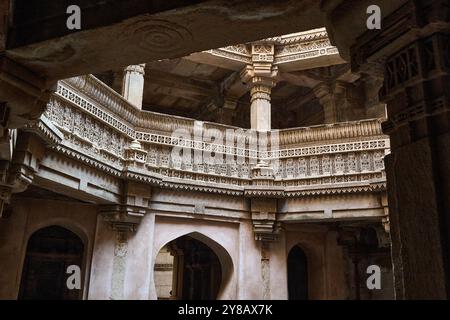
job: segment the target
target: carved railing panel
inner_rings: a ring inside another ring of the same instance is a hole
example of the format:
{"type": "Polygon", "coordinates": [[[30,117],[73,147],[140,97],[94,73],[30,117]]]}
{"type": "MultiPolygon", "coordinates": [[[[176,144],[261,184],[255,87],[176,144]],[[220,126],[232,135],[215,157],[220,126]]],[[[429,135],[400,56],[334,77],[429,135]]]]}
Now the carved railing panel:
{"type": "MultiPolygon", "coordinates": [[[[192,134],[195,120],[149,112],[140,112],[94,77],[85,76],[59,82],[57,92],[51,99],[43,117],[51,121],[64,135],[64,139],[53,148],[80,161],[87,162],[110,173],[122,176],[125,171],[127,176],[168,187],[187,188],[217,192],[216,187],[222,192],[241,195],[247,186],[265,184],[252,180],[252,170],[258,161],[268,161],[273,169],[273,181],[271,185],[294,195],[299,191],[360,186],[376,183],[383,186],[385,181],[383,158],[389,150],[389,140],[382,133],[379,119],[303,128],[296,128],[272,132],[273,137],[278,137],[277,143],[271,142],[266,150],[259,150],[251,144],[253,136],[248,135],[243,145],[236,138],[229,143],[211,143],[172,135],[173,131],[181,128],[192,134]],[[172,155],[174,147],[182,147],[190,153],[199,152],[213,152],[218,160],[223,156],[224,162],[197,162],[194,157],[182,162],[172,155]]],[[[227,131],[237,130],[235,127],[201,122],[204,129],[213,129],[225,136],[227,131]]]]}

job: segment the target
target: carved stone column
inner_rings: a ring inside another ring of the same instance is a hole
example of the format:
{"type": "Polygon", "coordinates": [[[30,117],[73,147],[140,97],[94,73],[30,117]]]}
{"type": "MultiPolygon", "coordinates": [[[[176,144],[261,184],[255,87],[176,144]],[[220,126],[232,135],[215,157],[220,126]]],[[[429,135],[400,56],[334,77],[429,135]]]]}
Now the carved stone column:
{"type": "Polygon", "coordinates": [[[222,108],[219,109],[219,113],[217,119],[218,122],[224,124],[228,125],[232,125],[233,123],[233,119],[236,115],[237,99],[225,98],[225,100],[222,108]]]}
{"type": "Polygon", "coordinates": [[[125,99],[138,108],[142,110],[142,106],[144,87],[145,64],[141,64],[137,65],[132,65],[125,68],[124,73],[122,89],[122,94],[125,99]]]}
{"type": "Polygon", "coordinates": [[[335,96],[334,96],[333,92],[333,88],[330,84],[322,83],[313,89],[316,96],[319,100],[324,110],[324,123],[329,124],[338,122],[338,116],[335,96]]]}
{"type": "Polygon", "coordinates": [[[398,299],[448,299],[450,295],[450,8],[447,1],[424,1],[409,1],[399,9],[383,19],[381,31],[367,31],[351,49],[353,68],[359,68],[369,62],[384,61],[385,77],[380,96],[387,105],[388,120],[383,124],[383,131],[391,136],[391,154],[385,157],[388,189],[389,214],[396,293],[398,299]]]}
{"type": "Polygon", "coordinates": [[[244,82],[250,87],[251,101],[251,129],[259,131],[271,131],[271,90],[276,84],[275,78],[278,73],[278,68],[273,66],[274,56],[274,45],[269,43],[258,43],[256,44],[252,44],[252,65],[248,65],[241,73],[241,76],[244,82]]]}

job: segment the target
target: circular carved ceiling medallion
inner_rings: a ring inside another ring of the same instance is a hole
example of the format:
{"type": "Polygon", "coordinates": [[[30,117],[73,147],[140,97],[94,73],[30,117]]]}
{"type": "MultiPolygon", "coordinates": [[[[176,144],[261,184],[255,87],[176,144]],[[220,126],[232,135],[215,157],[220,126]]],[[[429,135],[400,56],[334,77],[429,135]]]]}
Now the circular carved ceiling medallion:
{"type": "Polygon", "coordinates": [[[129,32],[127,32],[128,36],[136,37],[137,41],[137,45],[141,48],[147,51],[161,53],[165,53],[182,51],[185,48],[189,47],[193,39],[191,32],[184,27],[168,21],[153,19],[151,20],[141,20],[134,23],[129,27],[129,32]]]}

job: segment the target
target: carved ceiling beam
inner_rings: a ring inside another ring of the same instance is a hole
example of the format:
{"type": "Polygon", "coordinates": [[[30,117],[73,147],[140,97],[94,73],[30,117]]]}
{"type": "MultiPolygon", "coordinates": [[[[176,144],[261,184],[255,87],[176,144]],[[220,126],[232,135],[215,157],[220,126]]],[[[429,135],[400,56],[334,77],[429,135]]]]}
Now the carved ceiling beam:
{"type": "Polygon", "coordinates": [[[230,70],[235,71],[239,71],[245,66],[245,62],[236,60],[228,59],[222,56],[213,54],[209,51],[202,52],[194,53],[182,58],[196,63],[203,64],[230,70]]]}
{"type": "MultiPolygon", "coordinates": [[[[151,95],[157,97],[157,95],[168,96],[174,98],[178,98],[191,101],[197,104],[203,102],[205,102],[209,100],[213,94],[205,95],[207,94],[197,92],[197,93],[187,89],[173,87],[165,86],[161,86],[157,84],[153,83],[146,83],[146,92],[151,95]]],[[[144,100],[144,104],[148,103],[148,100],[144,100]]]]}
{"type": "Polygon", "coordinates": [[[233,73],[222,81],[220,85],[221,91],[225,99],[233,99],[237,100],[247,93],[249,90],[248,86],[242,81],[240,71],[239,72],[235,72],[233,73]]]}
{"type": "Polygon", "coordinates": [[[217,93],[219,87],[213,81],[199,80],[168,73],[153,69],[147,70],[146,71],[145,79],[146,83],[157,85],[163,87],[170,88],[176,90],[178,90],[184,94],[190,93],[192,95],[205,97],[209,97],[217,93]]]}
{"type": "Polygon", "coordinates": [[[313,88],[318,85],[320,81],[309,76],[308,74],[304,73],[295,73],[279,72],[278,77],[279,81],[285,81],[296,86],[303,87],[313,88]]]}
{"type": "Polygon", "coordinates": [[[310,90],[307,94],[301,93],[296,93],[290,96],[286,99],[281,102],[279,102],[280,105],[284,105],[286,108],[286,110],[291,110],[296,108],[298,109],[299,107],[308,103],[314,99],[316,99],[316,95],[315,95],[313,90],[310,90]]]}
{"type": "Polygon", "coordinates": [[[231,4],[225,1],[195,1],[203,3],[191,4],[186,2],[170,1],[151,3],[147,0],[134,0],[135,5],[131,6],[120,0],[98,1],[96,5],[81,6],[82,13],[83,29],[77,32],[65,28],[67,19],[66,8],[62,2],[56,5],[32,4],[25,0],[20,0],[15,2],[18,15],[10,29],[8,40],[8,55],[35,71],[39,70],[43,77],[56,80],[80,74],[94,73],[139,63],[185,56],[190,53],[242,43],[280,34],[286,34],[303,30],[308,30],[324,25],[323,17],[316,2],[294,2],[286,0],[273,2],[263,6],[257,1],[238,1],[231,4]]]}

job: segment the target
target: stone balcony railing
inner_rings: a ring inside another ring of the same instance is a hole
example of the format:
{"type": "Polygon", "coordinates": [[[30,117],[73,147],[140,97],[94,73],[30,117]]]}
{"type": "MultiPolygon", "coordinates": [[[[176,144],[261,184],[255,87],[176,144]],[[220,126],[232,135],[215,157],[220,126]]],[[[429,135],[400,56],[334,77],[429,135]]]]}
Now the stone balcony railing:
{"type": "Polygon", "coordinates": [[[92,76],[83,76],[58,82],[58,90],[52,97],[40,123],[31,128],[49,136],[56,135],[53,146],[56,151],[95,167],[109,174],[124,178],[143,181],[162,187],[186,189],[242,195],[256,186],[274,191],[277,195],[292,196],[305,194],[378,191],[385,189],[384,156],[389,150],[389,140],[381,131],[381,120],[376,119],[303,128],[295,128],[270,132],[266,151],[253,146],[254,136],[248,133],[243,144],[235,138],[230,142],[210,142],[196,139],[194,127],[201,125],[203,130],[218,133],[224,137],[230,132],[243,131],[235,127],[206,122],[197,122],[191,119],[138,110],[114,91],[92,76]],[[223,163],[195,161],[194,157],[184,162],[177,161],[172,155],[175,147],[182,148],[186,152],[214,153],[216,159],[224,158],[223,163]],[[272,169],[268,180],[255,175],[255,164],[266,161],[272,169]],[[182,138],[172,133],[182,130],[188,136],[182,138]]]}

